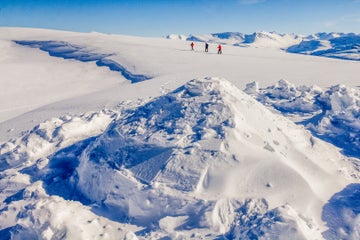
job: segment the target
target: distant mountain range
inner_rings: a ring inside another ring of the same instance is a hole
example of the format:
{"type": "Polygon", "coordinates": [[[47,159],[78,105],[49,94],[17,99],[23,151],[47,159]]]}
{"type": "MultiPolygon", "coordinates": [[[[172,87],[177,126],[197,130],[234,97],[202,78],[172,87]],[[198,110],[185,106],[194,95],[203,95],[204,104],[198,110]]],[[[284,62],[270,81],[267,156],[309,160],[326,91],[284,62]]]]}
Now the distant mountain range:
{"type": "Polygon", "coordinates": [[[295,53],[319,56],[360,61],[360,34],[350,33],[319,33],[307,36],[294,34],[281,34],[274,32],[256,32],[252,34],[247,34],[236,32],[226,32],[203,35],[178,35],[174,34],[166,36],[167,39],[178,40],[183,40],[201,42],[218,43],[226,45],[245,47],[265,47],[278,48],[291,53],[295,53]]]}

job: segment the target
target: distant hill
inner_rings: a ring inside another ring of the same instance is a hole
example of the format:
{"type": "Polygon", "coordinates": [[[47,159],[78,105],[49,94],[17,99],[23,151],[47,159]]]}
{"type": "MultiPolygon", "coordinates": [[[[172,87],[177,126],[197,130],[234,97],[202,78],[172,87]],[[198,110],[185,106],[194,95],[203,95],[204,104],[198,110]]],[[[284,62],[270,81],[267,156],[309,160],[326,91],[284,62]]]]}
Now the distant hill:
{"type": "Polygon", "coordinates": [[[293,53],[312,55],[350,60],[360,60],[360,35],[353,33],[318,33],[306,36],[294,34],[281,34],[274,32],[255,32],[251,34],[247,34],[236,32],[226,32],[203,35],[169,35],[165,37],[168,39],[172,39],[202,42],[216,43],[244,47],[276,48],[278,48],[288,52],[293,53]]]}

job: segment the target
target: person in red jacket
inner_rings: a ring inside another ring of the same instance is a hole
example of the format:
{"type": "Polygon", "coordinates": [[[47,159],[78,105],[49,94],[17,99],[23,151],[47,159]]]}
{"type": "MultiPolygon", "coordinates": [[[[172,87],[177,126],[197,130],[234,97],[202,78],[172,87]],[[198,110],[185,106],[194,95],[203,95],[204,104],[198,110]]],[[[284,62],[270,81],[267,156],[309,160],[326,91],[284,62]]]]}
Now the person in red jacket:
{"type": "Polygon", "coordinates": [[[189,45],[191,45],[191,49],[193,52],[194,48],[194,42],[193,42],[189,45]]]}
{"type": "Polygon", "coordinates": [[[222,47],[220,43],[218,46],[218,54],[222,54],[222,47]]]}

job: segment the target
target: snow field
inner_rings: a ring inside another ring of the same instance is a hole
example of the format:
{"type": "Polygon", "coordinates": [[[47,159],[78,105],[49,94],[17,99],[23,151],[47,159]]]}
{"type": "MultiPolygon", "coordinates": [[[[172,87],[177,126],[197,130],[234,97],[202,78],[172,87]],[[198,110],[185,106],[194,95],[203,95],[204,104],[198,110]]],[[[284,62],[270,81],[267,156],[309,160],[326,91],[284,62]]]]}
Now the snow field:
{"type": "MultiPolygon", "coordinates": [[[[356,155],[358,145],[359,105],[358,81],[359,71],[357,62],[287,54],[278,50],[278,44],[274,49],[225,47],[222,57],[211,53],[215,45],[210,44],[210,54],[203,53],[200,43],[196,43],[196,52],[188,51],[187,42],[108,35],[96,33],[71,33],[55,31],[1,28],[0,48],[4,54],[0,58],[1,78],[4,94],[8,91],[13,95],[1,95],[0,150],[0,239],[22,239],[26,236],[35,239],[273,239],[358,239],[358,220],[359,164],[356,155]],[[126,72],[140,76],[152,76],[149,80],[132,84],[126,72]],[[16,44],[14,40],[47,45],[34,48],[16,44]],[[97,65],[99,57],[109,63],[107,68],[97,65]],[[119,66],[125,70],[121,75],[117,70],[119,66]],[[258,81],[246,86],[252,80],[258,81]]],[[[257,41],[269,46],[266,33],[254,35],[257,41]]],[[[270,41],[279,41],[271,37],[270,41]]]]}

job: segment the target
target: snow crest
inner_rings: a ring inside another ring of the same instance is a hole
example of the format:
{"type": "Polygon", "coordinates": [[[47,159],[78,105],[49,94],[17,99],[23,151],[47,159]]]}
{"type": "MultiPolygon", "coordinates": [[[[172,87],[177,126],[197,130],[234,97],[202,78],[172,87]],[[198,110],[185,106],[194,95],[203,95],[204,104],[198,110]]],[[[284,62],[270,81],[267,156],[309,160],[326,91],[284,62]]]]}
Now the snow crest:
{"type": "Polygon", "coordinates": [[[133,83],[137,83],[143,81],[151,79],[152,77],[141,74],[136,74],[132,73],[119,63],[111,59],[112,54],[97,53],[96,49],[91,49],[66,42],[60,41],[30,41],[18,40],[14,43],[25,46],[34,48],[38,48],[43,51],[48,52],[50,56],[56,57],[60,57],[66,59],[74,59],[83,62],[96,62],[96,65],[100,67],[104,66],[109,68],[110,70],[120,72],[122,76],[133,83]]]}

